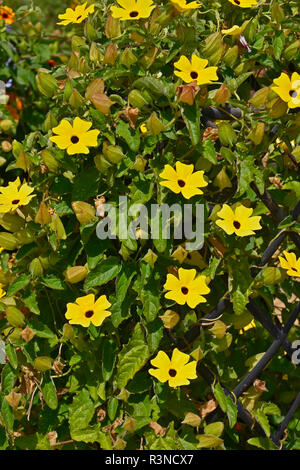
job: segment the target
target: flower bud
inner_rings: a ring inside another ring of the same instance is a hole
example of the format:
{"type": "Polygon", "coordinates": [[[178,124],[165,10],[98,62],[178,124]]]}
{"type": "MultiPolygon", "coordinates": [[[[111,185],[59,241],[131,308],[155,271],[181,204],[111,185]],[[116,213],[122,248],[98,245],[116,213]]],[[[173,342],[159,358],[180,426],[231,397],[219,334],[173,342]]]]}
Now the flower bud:
{"type": "Polygon", "coordinates": [[[128,69],[135,63],[136,63],[138,59],[137,58],[129,48],[126,48],[122,53],[120,59],[121,64],[125,65],[128,69]]]}
{"type": "Polygon", "coordinates": [[[12,408],[16,409],[18,406],[22,397],[22,395],[21,393],[17,393],[13,390],[7,395],[5,395],[5,399],[9,404],[12,408]]]}
{"type": "Polygon", "coordinates": [[[219,188],[220,191],[224,190],[223,189],[232,187],[232,184],[226,172],[226,170],[224,166],[219,173],[217,175],[213,181],[213,185],[219,188]]]}
{"type": "Polygon", "coordinates": [[[6,318],[9,324],[15,327],[20,327],[24,325],[25,323],[25,318],[23,314],[20,310],[13,306],[8,306],[6,309],[6,318]]]}
{"type": "Polygon", "coordinates": [[[165,129],[165,127],[161,121],[157,116],[155,112],[153,112],[148,120],[148,127],[149,129],[155,137],[157,135],[165,129]]]}
{"type": "Polygon", "coordinates": [[[40,205],[40,207],[35,217],[35,223],[39,223],[40,224],[44,227],[45,225],[50,223],[51,219],[51,215],[50,214],[49,209],[45,203],[45,202],[42,201],[40,205]]]}
{"type": "Polygon", "coordinates": [[[39,356],[41,357],[37,357],[34,361],[33,367],[37,370],[43,372],[44,372],[51,369],[52,368],[53,360],[51,357],[45,356],[39,356]]]}
{"type": "Polygon", "coordinates": [[[50,171],[51,172],[56,173],[59,168],[59,163],[55,158],[53,155],[53,153],[48,149],[44,149],[41,154],[42,158],[42,159],[44,163],[50,171]]]}
{"type": "Polygon", "coordinates": [[[145,256],[141,259],[144,261],[148,264],[153,268],[153,267],[155,263],[158,258],[158,256],[150,249],[149,249],[145,256]]]}
{"type": "Polygon", "coordinates": [[[239,51],[237,45],[235,45],[227,50],[223,58],[224,63],[228,66],[232,68],[235,64],[238,58],[239,51]]]}
{"type": "Polygon", "coordinates": [[[105,53],[105,55],[103,61],[103,65],[107,64],[114,65],[117,59],[117,48],[116,44],[112,43],[110,43],[107,47],[105,53]]]}
{"type": "Polygon", "coordinates": [[[85,24],[85,35],[90,41],[94,41],[98,37],[97,32],[90,22],[88,20],[85,24]]]}
{"type": "Polygon", "coordinates": [[[217,320],[209,331],[214,335],[215,335],[217,339],[222,339],[226,333],[226,324],[219,320],[217,320]]]}
{"type": "Polygon", "coordinates": [[[164,313],[165,314],[159,317],[162,319],[165,328],[171,329],[175,327],[180,320],[180,318],[179,314],[174,311],[170,310],[168,310],[164,313]]]}
{"type": "Polygon", "coordinates": [[[100,173],[106,174],[111,167],[112,167],[111,163],[107,161],[103,155],[97,154],[94,158],[95,165],[97,169],[98,169],[100,173]]]}
{"type": "Polygon", "coordinates": [[[109,162],[114,163],[119,163],[125,156],[120,146],[107,145],[104,141],[103,148],[103,153],[105,157],[109,162]]]}
{"type": "Polygon", "coordinates": [[[72,70],[79,71],[80,65],[80,60],[78,54],[73,52],[69,60],[68,65],[69,69],[72,70]]]}
{"type": "Polygon", "coordinates": [[[285,19],[285,15],[284,11],[277,1],[275,1],[271,9],[271,16],[272,20],[276,22],[276,23],[280,23],[285,19]]]}
{"type": "Polygon", "coordinates": [[[109,15],[106,22],[105,29],[105,34],[107,38],[115,38],[121,35],[121,29],[120,20],[115,18],[114,19],[110,13],[109,15]]]}
{"type": "Polygon", "coordinates": [[[222,35],[220,32],[215,32],[207,37],[205,41],[205,44],[202,53],[204,57],[208,58],[211,65],[216,65],[219,61],[222,55],[223,50],[222,35]]]}
{"type": "Polygon", "coordinates": [[[29,266],[29,270],[33,278],[37,278],[43,275],[43,268],[39,258],[36,258],[32,260],[29,266]]]}
{"type": "Polygon", "coordinates": [[[44,95],[49,98],[53,97],[55,93],[56,93],[58,89],[58,85],[57,81],[51,74],[43,72],[38,72],[37,76],[36,77],[36,81],[39,91],[44,95]]]}
{"type": "Polygon", "coordinates": [[[101,54],[95,42],[92,42],[90,49],[89,56],[91,61],[95,63],[97,63],[99,62],[101,58],[101,54]]]}
{"type": "Polygon", "coordinates": [[[16,249],[19,245],[19,242],[17,238],[13,235],[9,233],[5,232],[0,232],[0,246],[4,248],[6,250],[12,251],[16,249]]]}
{"type": "Polygon", "coordinates": [[[0,225],[6,230],[10,232],[17,232],[24,228],[25,223],[24,219],[18,216],[18,215],[7,213],[3,213],[5,214],[0,214],[0,225]]]}
{"type": "Polygon", "coordinates": [[[231,124],[226,122],[223,122],[218,125],[218,133],[221,144],[227,146],[232,146],[237,140],[237,136],[231,124]]]}
{"type": "Polygon", "coordinates": [[[64,102],[68,102],[70,98],[73,91],[73,88],[71,84],[71,81],[68,79],[65,84],[63,99],[64,102]]]}
{"type": "Polygon", "coordinates": [[[139,172],[143,173],[145,169],[147,162],[142,156],[138,155],[136,158],[134,165],[132,166],[132,170],[133,169],[139,172]]]}
{"type": "Polygon", "coordinates": [[[76,89],[74,89],[69,99],[69,104],[76,109],[80,108],[84,103],[84,99],[76,89]]]}
{"type": "Polygon", "coordinates": [[[52,130],[52,128],[56,127],[58,124],[57,120],[51,111],[49,111],[43,124],[43,132],[47,133],[48,131],[52,130]]]}
{"type": "Polygon", "coordinates": [[[149,104],[143,95],[139,90],[134,89],[129,93],[128,98],[129,104],[134,107],[136,107],[139,109],[141,109],[149,104]]]}
{"type": "Polygon", "coordinates": [[[90,204],[87,203],[82,201],[74,201],[76,202],[72,202],[72,208],[75,214],[77,219],[80,223],[81,224],[87,224],[93,220],[95,219],[95,207],[90,204]]]}
{"type": "Polygon", "coordinates": [[[1,143],[1,147],[4,153],[9,153],[12,149],[12,144],[8,141],[2,141],[1,143]]]}
{"type": "Polygon", "coordinates": [[[9,119],[5,119],[0,122],[0,126],[1,130],[4,130],[2,131],[7,132],[11,130],[13,124],[12,120],[9,119]]]}
{"type": "Polygon", "coordinates": [[[67,269],[64,272],[65,281],[70,283],[71,284],[75,284],[80,282],[85,279],[88,273],[87,267],[83,266],[75,266],[67,269]]]}

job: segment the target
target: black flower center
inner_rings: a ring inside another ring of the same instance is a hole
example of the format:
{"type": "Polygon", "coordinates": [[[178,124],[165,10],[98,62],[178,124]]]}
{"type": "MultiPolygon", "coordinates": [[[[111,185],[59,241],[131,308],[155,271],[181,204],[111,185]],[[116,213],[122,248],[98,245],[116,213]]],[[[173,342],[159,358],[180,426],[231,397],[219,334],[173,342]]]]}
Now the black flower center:
{"type": "Polygon", "coordinates": [[[130,17],[133,18],[137,17],[139,13],[137,11],[133,11],[131,12],[130,13],[130,17]]]}
{"type": "Polygon", "coordinates": [[[78,136],[73,136],[71,138],[71,142],[74,144],[76,144],[80,141],[79,140],[78,136]]]}
{"type": "Polygon", "coordinates": [[[16,205],[21,201],[19,199],[16,199],[12,201],[13,206],[14,205],[16,205]]]}
{"type": "Polygon", "coordinates": [[[192,71],[190,74],[191,78],[195,80],[196,79],[198,78],[198,73],[196,71],[192,71]]]}
{"type": "Polygon", "coordinates": [[[240,222],[236,221],[234,221],[233,224],[236,229],[240,229],[241,225],[240,222]]]}
{"type": "Polygon", "coordinates": [[[8,14],[7,13],[3,13],[2,16],[4,19],[8,18],[8,14]]]}
{"type": "Polygon", "coordinates": [[[238,0],[234,0],[234,2],[238,5],[240,5],[240,1],[238,0]]]}
{"type": "Polygon", "coordinates": [[[292,98],[296,98],[297,96],[297,91],[293,90],[292,89],[289,93],[289,94],[292,98]]]}
{"type": "Polygon", "coordinates": [[[90,310],[85,313],[86,318],[91,318],[93,316],[94,312],[93,310],[90,310]]]}
{"type": "Polygon", "coordinates": [[[83,16],[81,15],[79,15],[76,20],[77,21],[83,16]]]}
{"type": "Polygon", "coordinates": [[[178,180],[178,184],[180,187],[184,187],[186,183],[182,180],[178,180]]]}
{"type": "Polygon", "coordinates": [[[296,273],[297,271],[297,269],[293,267],[291,267],[291,270],[295,271],[296,273]]]}
{"type": "Polygon", "coordinates": [[[182,286],[181,291],[184,295],[187,295],[189,291],[189,290],[187,287],[183,287],[182,286]]]}
{"type": "Polygon", "coordinates": [[[169,371],[169,375],[172,377],[175,377],[177,373],[178,372],[174,369],[170,369],[169,371]]]}

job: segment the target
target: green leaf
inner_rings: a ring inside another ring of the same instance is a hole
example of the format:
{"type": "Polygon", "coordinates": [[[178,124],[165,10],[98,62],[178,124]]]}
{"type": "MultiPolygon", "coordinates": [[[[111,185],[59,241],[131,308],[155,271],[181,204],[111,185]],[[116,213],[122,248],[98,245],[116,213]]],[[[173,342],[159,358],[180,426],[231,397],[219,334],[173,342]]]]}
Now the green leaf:
{"type": "Polygon", "coordinates": [[[72,201],[86,201],[90,197],[96,197],[98,189],[98,185],[100,177],[99,171],[94,167],[92,167],[78,174],[74,180],[72,195],[72,201]]]}
{"type": "Polygon", "coordinates": [[[144,77],[138,79],[133,83],[132,88],[136,88],[141,90],[145,89],[156,95],[160,96],[163,95],[167,97],[168,95],[168,91],[162,81],[156,78],[152,77],[144,77]]]}
{"type": "Polygon", "coordinates": [[[191,140],[192,145],[195,146],[200,142],[200,122],[201,112],[199,107],[195,103],[193,106],[185,105],[182,106],[182,116],[188,130],[191,140]]]}
{"type": "Polygon", "coordinates": [[[116,342],[111,339],[106,338],[103,343],[102,358],[102,372],[103,380],[107,382],[111,377],[112,375],[116,359],[116,355],[118,348],[116,342]]]}
{"type": "Polygon", "coordinates": [[[45,373],[43,378],[42,389],[43,396],[46,403],[52,410],[55,410],[58,406],[58,401],[57,397],[56,388],[53,382],[53,381],[48,373],[47,374],[45,373]]]}
{"type": "Polygon", "coordinates": [[[229,425],[232,429],[236,423],[237,419],[237,407],[234,403],[229,395],[227,395],[226,398],[226,411],[229,422],[229,425]]]}
{"type": "Polygon", "coordinates": [[[88,289],[92,287],[97,287],[107,283],[113,279],[117,276],[121,269],[121,265],[119,263],[120,259],[112,256],[100,262],[100,263],[94,270],[90,272],[85,280],[84,285],[84,289],[88,289]]]}
{"type": "Polygon", "coordinates": [[[60,278],[53,274],[45,276],[44,275],[41,279],[41,283],[50,288],[50,289],[59,290],[64,290],[66,286],[65,286],[64,282],[60,278]]]}
{"type": "Polygon", "coordinates": [[[17,292],[22,289],[29,284],[30,280],[31,280],[31,276],[28,274],[23,273],[14,280],[11,284],[7,292],[7,296],[12,296],[17,292]]]}
{"type": "Polygon", "coordinates": [[[149,356],[149,349],[145,341],[144,336],[141,325],[137,324],[134,329],[133,333],[128,343],[122,349],[118,356],[118,360],[116,376],[116,383],[118,388],[123,388],[127,385],[128,381],[132,379],[137,372],[142,368],[147,361],[149,356]]]}
{"type": "Polygon", "coordinates": [[[101,432],[99,424],[88,427],[84,429],[71,429],[71,438],[76,441],[90,443],[98,442],[103,450],[112,450],[112,446],[111,441],[108,434],[101,432]]]}
{"type": "Polygon", "coordinates": [[[259,410],[254,410],[252,411],[257,420],[266,433],[267,437],[270,437],[271,432],[270,427],[270,425],[267,417],[262,410],[258,409],[259,410]]]}
{"type": "Polygon", "coordinates": [[[265,437],[255,437],[247,440],[248,443],[253,446],[266,450],[279,450],[279,448],[275,446],[275,445],[272,440],[265,437]]]}
{"type": "Polygon", "coordinates": [[[1,414],[5,427],[9,430],[13,430],[14,416],[13,412],[13,408],[12,408],[4,397],[3,396],[1,407],[1,414]]]}
{"type": "Polygon", "coordinates": [[[223,440],[213,435],[203,434],[205,435],[198,435],[197,438],[199,441],[198,448],[214,448],[219,447],[223,444],[223,440]]]}
{"type": "Polygon", "coordinates": [[[11,391],[14,386],[17,377],[16,376],[16,372],[10,364],[11,363],[7,363],[2,370],[1,375],[1,389],[4,395],[8,395],[11,391]]]}
{"type": "Polygon", "coordinates": [[[219,383],[217,383],[213,390],[214,395],[221,409],[224,413],[227,411],[227,403],[226,396],[223,390],[223,389],[219,383]]]}
{"type": "Polygon", "coordinates": [[[285,37],[283,32],[281,32],[275,36],[273,40],[273,44],[274,56],[276,60],[280,60],[281,55],[284,47],[285,41],[285,37]]]}
{"type": "Polygon", "coordinates": [[[17,369],[18,365],[18,362],[16,353],[15,349],[11,343],[8,343],[5,348],[7,357],[8,357],[9,362],[14,369],[17,369]]]}
{"type": "Polygon", "coordinates": [[[224,428],[224,423],[222,422],[214,422],[204,427],[204,433],[206,434],[210,434],[215,436],[218,437],[222,435],[224,428]]]}
{"type": "Polygon", "coordinates": [[[130,128],[129,124],[120,119],[119,119],[116,127],[116,131],[117,135],[123,138],[127,144],[130,149],[134,152],[138,152],[140,144],[140,136],[139,132],[134,130],[130,128]]]}
{"type": "Polygon", "coordinates": [[[69,422],[71,431],[85,429],[88,425],[92,418],[94,414],[94,404],[91,399],[88,390],[83,388],[78,395],[75,396],[72,403],[69,407],[69,422]]]}

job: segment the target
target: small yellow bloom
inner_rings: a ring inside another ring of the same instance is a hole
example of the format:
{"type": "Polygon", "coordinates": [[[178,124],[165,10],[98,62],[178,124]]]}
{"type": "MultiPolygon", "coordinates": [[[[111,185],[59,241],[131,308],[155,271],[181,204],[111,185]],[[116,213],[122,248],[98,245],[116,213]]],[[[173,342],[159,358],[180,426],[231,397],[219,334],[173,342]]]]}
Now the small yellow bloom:
{"type": "Polygon", "coordinates": [[[203,179],[204,171],[197,171],[193,173],[194,168],[194,164],[187,165],[180,162],[176,162],[176,170],[169,165],[165,165],[164,169],[159,176],[167,181],[161,181],[159,184],[168,188],[176,194],[180,193],[187,199],[189,199],[195,195],[199,194],[203,194],[203,191],[198,188],[207,186],[209,184],[203,179]]]}
{"type": "Polygon", "coordinates": [[[217,67],[207,67],[208,61],[209,60],[200,58],[194,53],[190,62],[187,57],[182,55],[179,60],[179,61],[174,63],[174,66],[180,70],[174,70],[174,74],[182,79],[186,83],[190,83],[196,81],[198,85],[208,84],[214,81],[218,80],[217,71],[217,67]]]}
{"type": "Polygon", "coordinates": [[[226,204],[224,204],[221,210],[217,214],[220,218],[225,220],[217,220],[216,223],[219,226],[229,235],[235,234],[242,237],[251,235],[255,234],[254,230],[259,230],[262,228],[260,224],[261,216],[255,216],[251,217],[253,210],[252,208],[248,208],[240,204],[234,211],[226,204]]]}
{"type": "Polygon", "coordinates": [[[241,336],[245,332],[253,328],[256,328],[255,320],[253,318],[252,321],[246,325],[241,329],[240,328],[239,333],[241,336]]]}
{"type": "Polygon", "coordinates": [[[96,302],[94,294],[90,294],[85,296],[77,298],[75,303],[67,303],[67,311],[65,315],[66,319],[68,319],[70,324],[76,324],[80,325],[84,327],[89,327],[91,322],[94,326],[101,326],[106,317],[110,316],[111,312],[105,310],[110,307],[111,303],[107,299],[105,295],[100,296],[96,302]]]}
{"type": "Polygon", "coordinates": [[[151,0],[117,0],[117,2],[122,8],[114,6],[111,7],[111,10],[113,18],[118,18],[121,20],[137,20],[141,18],[148,18],[155,6],[151,0]]]}
{"type": "Polygon", "coordinates": [[[164,351],[159,351],[156,357],[150,361],[152,365],[156,367],[156,369],[149,369],[149,374],[157,378],[161,382],[168,382],[169,386],[174,388],[191,383],[189,379],[196,379],[197,375],[196,370],[197,362],[195,361],[188,362],[190,358],[190,355],[180,352],[176,347],[173,351],[171,359],[168,356],[164,351]]]}
{"type": "Polygon", "coordinates": [[[234,25],[232,28],[228,29],[224,29],[220,32],[225,35],[229,35],[233,36],[237,35],[241,35],[251,20],[248,20],[244,22],[242,26],[234,25]]]}
{"type": "Polygon", "coordinates": [[[274,80],[273,83],[276,85],[271,87],[271,88],[283,101],[287,102],[289,108],[296,108],[300,106],[300,75],[296,72],[294,72],[291,77],[291,80],[286,73],[281,73],[280,77],[274,80]]]}
{"type": "Polygon", "coordinates": [[[60,19],[64,21],[62,21],[57,23],[57,24],[62,25],[70,25],[68,24],[73,23],[77,24],[82,22],[87,18],[89,14],[94,12],[95,5],[93,4],[86,8],[87,2],[83,4],[78,6],[73,10],[72,8],[67,8],[66,12],[63,14],[58,15],[59,20],[60,19]]]}
{"type": "Polygon", "coordinates": [[[146,123],[142,123],[144,124],[141,124],[139,128],[141,133],[145,134],[149,131],[148,130],[146,123]]]}
{"type": "Polygon", "coordinates": [[[2,289],[3,285],[4,284],[0,283],[0,299],[4,297],[6,294],[6,292],[2,289]]]}
{"type": "Polygon", "coordinates": [[[282,252],[284,253],[285,258],[279,256],[280,263],[282,268],[287,270],[287,274],[290,276],[300,277],[300,258],[296,259],[296,254],[292,252],[290,254],[286,251],[282,252]]]}
{"type": "Polygon", "coordinates": [[[6,6],[0,6],[0,20],[2,19],[7,24],[11,24],[14,22],[15,18],[15,14],[12,9],[6,6]]]}
{"type": "Polygon", "coordinates": [[[0,187],[0,213],[7,213],[13,211],[15,211],[18,207],[27,205],[35,195],[30,194],[35,190],[25,183],[21,184],[19,176],[14,182],[9,182],[8,186],[4,187],[0,187]]]}
{"type": "Polygon", "coordinates": [[[60,124],[56,127],[52,129],[53,132],[59,135],[50,137],[50,140],[56,144],[59,148],[65,150],[66,148],[69,155],[80,154],[78,153],[88,154],[89,151],[88,147],[97,147],[97,139],[100,132],[99,130],[89,130],[93,123],[82,120],[78,117],[76,117],[72,125],[65,119],[62,120],[60,124]]]}
{"type": "Polygon", "coordinates": [[[233,5],[238,6],[242,8],[248,8],[256,5],[259,3],[255,0],[229,0],[233,5]]]}
{"type": "Polygon", "coordinates": [[[191,308],[195,308],[200,303],[205,303],[206,299],[202,295],[208,294],[210,290],[206,283],[206,276],[202,275],[196,276],[197,273],[195,269],[189,269],[179,268],[178,273],[178,277],[172,274],[167,274],[167,279],[164,288],[169,291],[165,295],[166,298],[176,301],[178,304],[182,305],[187,304],[191,308]]]}
{"type": "Polygon", "coordinates": [[[202,4],[195,1],[193,1],[187,4],[186,0],[170,0],[170,1],[177,11],[182,12],[200,8],[202,5],[202,4]]]}

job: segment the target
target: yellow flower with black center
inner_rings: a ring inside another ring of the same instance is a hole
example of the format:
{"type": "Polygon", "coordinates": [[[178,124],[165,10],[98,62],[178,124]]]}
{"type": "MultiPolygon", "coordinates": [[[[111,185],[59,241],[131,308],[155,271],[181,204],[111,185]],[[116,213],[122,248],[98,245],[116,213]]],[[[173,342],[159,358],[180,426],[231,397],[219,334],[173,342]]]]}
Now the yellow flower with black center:
{"type": "Polygon", "coordinates": [[[289,108],[295,108],[300,107],[300,75],[295,71],[290,78],[286,73],[281,73],[280,77],[274,80],[273,82],[275,86],[270,87],[283,101],[287,103],[289,108]]]}
{"type": "Polygon", "coordinates": [[[202,295],[208,294],[210,290],[206,283],[206,275],[200,275],[198,277],[195,269],[189,269],[179,268],[178,273],[178,277],[172,274],[167,274],[167,279],[164,288],[169,291],[165,295],[166,298],[172,300],[181,305],[187,304],[191,308],[195,308],[200,303],[205,303],[206,299],[202,295]]]}
{"type": "Polygon", "coordinates": [[[65,119],[62,120],[60,124],[56,127],[52,129],[53,132],[59,135],[50,137],[50,140],[56,144],[59,148],[65,150],[66,148],[69,155],[80,154],[78,153],[89,154],[89,147],[97,147],[97,139],[100,132],[99,130],[88,130],[92,127],[92,122],[85,121],[76,116],[73,122],[72,126],[69,121],[65,119]]]}
{"type": "Polygon", "coordinates": [[[204,194],[200,187],[204,187],[208,185],[203,176],[205,172],[201,171],[197,171],[193,173],[194,169],[194,164],[187,165],[180,162],[176,162],[176,170],[169,165],[165,165],[164,169],[159,176],[167,181],[161,181],[159,184],[168,188],[176,194],[180,193],[187,199],[189,199],[195,195],[200,194],[204,194]]]}
{"type": "Polygon", "coordinates": [[[15,14],[13,10],[9,7],[5,6],[0,6],[0,20],[5,20],[3,21],[7,24],[11,24],[14,22],[15,18],[15,14]]]}
{"type": "Polygon", "coordinates": [[[59,14],[58,17],[61,21],[56,24],[62,25],[77,24],[78,24],[82,22],[87,18],[89,14],[94,12],[95,5],[93,4],[86,8],[87,2],[83,4],[78,6],[77,5],[75,9],[69,8],[67,8],[66,12],[63,14],[59,14]]]}
{"type": "Polygon", "coordinates": [[[196,379],[197,375],[196,370],[197,362],[193,361],[189,362],[190,355],[184,353],[175,348],[173,351],[171,359],[168,356],[164,351],[159,351],[156,357],[149,362],[157,369],[149,369],[149,374],[153,376],[163,383],[168,381],[169,386],[175,388],[184,385],[188,385],[191,379],[196,379]]]}
{"type": "Polygon", "coordinates": [[[67,311],[65,315],[70,324],[75,324],[80,325],[84,327],[88,327],[91,323],[95,326],[101,326],[106,317],[110,316],[112,313],[106,310],[112,305],[107,299],[105,295],[100,296],[95,303],[95,298],[94,294],[89,294],[82,297],[77,298],[75,303],[67,303],[67,311]]]}
{"type": "Polygon", "coordinates": [[[113,18],[119,19],[124,21],[125,20],[137,20],[141,18],[148,18],[155,6],[151,0],[117,0],[117,2],[121,7],[111,6],[111,10],[113,18]]]}
{"type": "Polygon", "coordinates": [[[259,3],[255,0],[229,0],[232,4],[238,6],[242,8],[248,8],[256,5],[259,3]]]}
{"type": "Polygon", "coordinates": [[[21,184],[19,176],[14,182],[9,182],[8,186],[4,187],[0,187],[0,213],[6,213],[15,211],[18,207],[28,205],[31,200],[35,195],[30,194],[35,190],[26,183],[21,184]]]}
{"type": "Polygon", "coordinates": [[[174,74],[182,79],[186,83],[190,83],[196,81],[198,85],[209,84],[213,81],[218,80],[217,71],[217,67],[207,67],[208,61],[207,59],[203,59],[199,57],[194,53],[190,62],[187,56],[182,55],[178,61],[174,63],[174,67],[178,68],[180,70],[175,70],[174,74]]]}
{"type": "Polygon", "coordinates": [[[230,209],[232,208],[226,204],[224,204],[221,210],[217,214],[221,219],[217,220],[216,224],[220,227],[229,235],[235,234],[242,237],[251,235],[255,234],[255,230],[259,230],[262,228],[260,224],[261,216],[251,216],[253,212],[253,208],[248,208],[240,204],[235,210],[230,209]]]}
{"type": "Polygon", "coordinates": [[[195,1],[193,1],[189,3],[188,4],[186,0],[170,0],[170,1],[177,11],[182,12],[200,8],[202,5],[202,4],[195,1]]]}
{"type": "Polygon", "coordinates": [[[292,252],[290,253],[286,251],[282,252],[284,253],[285,258],[279,256],[280,263],[282,268],[287,270],[287,274],[290,276],[300,277],[300,258],[297,259],[296,254],[292,252]]]}
{"type": "Polygon", "coordinates": [[[0,299],[4,297],[6,294],[6,293],[3,289],[3,287],[2,289],[3,285],[4,284],[0,283],[0,299]]]}

